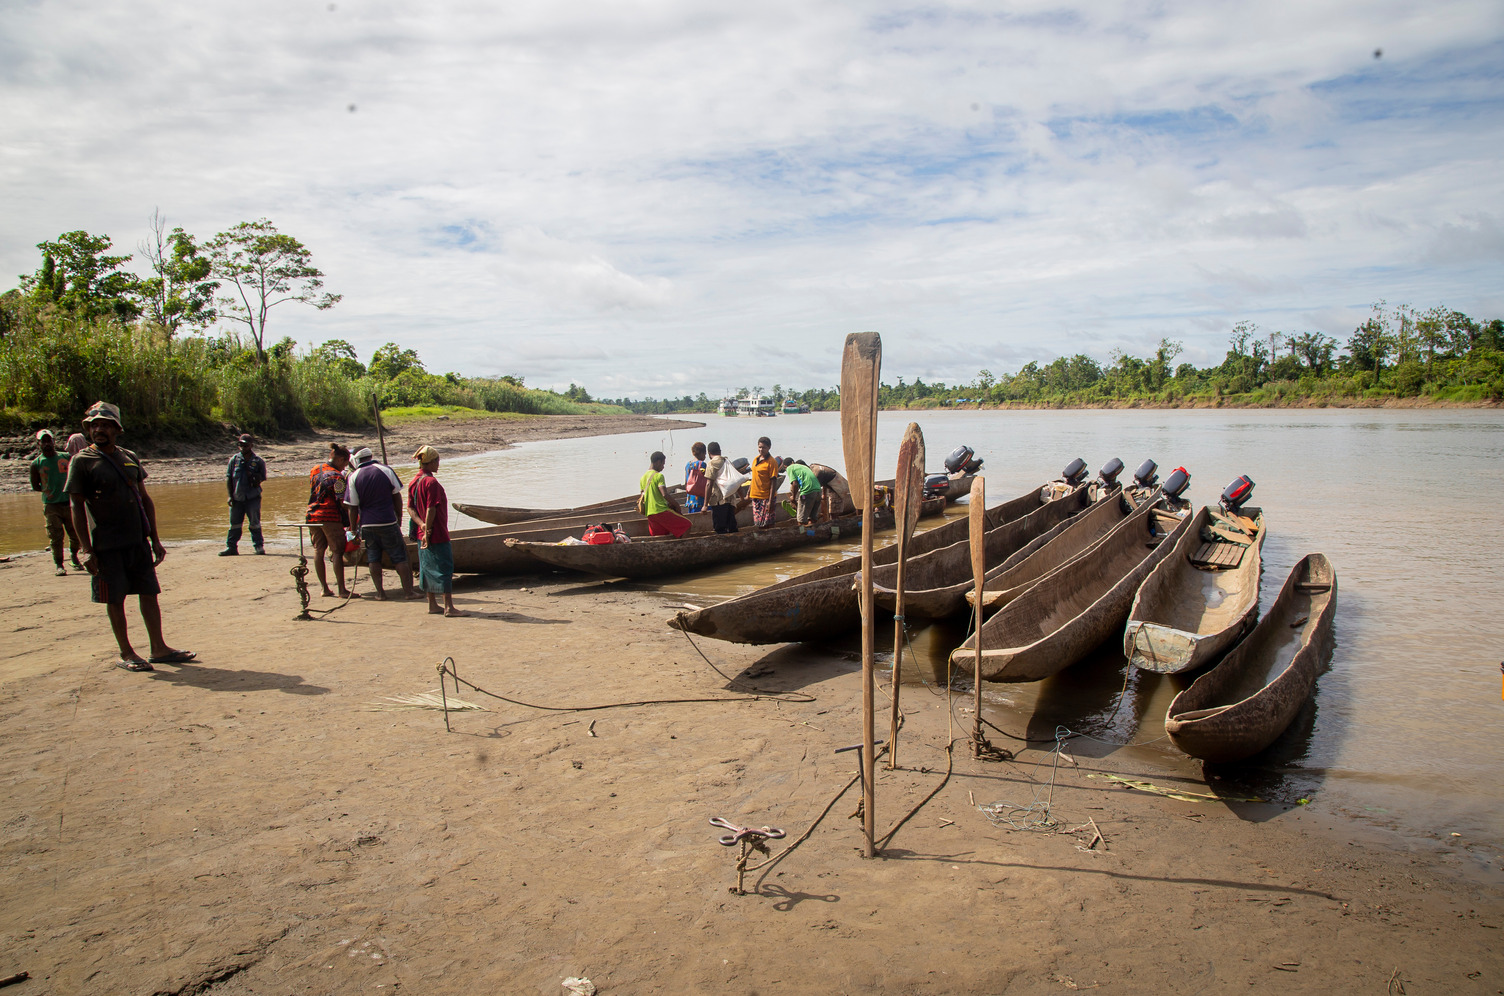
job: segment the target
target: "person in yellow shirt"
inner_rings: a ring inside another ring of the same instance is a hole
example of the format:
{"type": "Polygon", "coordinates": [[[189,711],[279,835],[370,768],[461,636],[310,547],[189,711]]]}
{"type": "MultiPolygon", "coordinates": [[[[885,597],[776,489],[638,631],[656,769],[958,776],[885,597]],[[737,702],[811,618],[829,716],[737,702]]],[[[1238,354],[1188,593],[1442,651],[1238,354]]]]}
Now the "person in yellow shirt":
{"type": "Polygon", "coordinates": [[[680,513],[680,506],[667,494],[663,472],[667,459],[663,452],[655,451],[650,455],[651,469],[640,478],[640,506],[648,522],[650,536],[670,536],[681,539],[691,528],[693,522],[680,513]]]}
{"type": "Polygon", "coordinates": [[[751,465],[749,496],[752,503],[754,525],[758,528],[768,528],[774,524],[778,478],[780,463],[771,453],[771,440],[765,436],[758,439],[758,453],[751,465]]]}

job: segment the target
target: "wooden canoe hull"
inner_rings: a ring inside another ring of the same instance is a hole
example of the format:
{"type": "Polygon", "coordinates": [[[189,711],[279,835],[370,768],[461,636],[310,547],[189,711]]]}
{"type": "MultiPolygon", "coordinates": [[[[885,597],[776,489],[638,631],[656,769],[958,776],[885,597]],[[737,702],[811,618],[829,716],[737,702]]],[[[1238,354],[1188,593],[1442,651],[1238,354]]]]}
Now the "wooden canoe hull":
{"type": "MultiPolygon", "coordinates": [[[[983,606],[989,612],[999,609],[1024,592],[1041,578],[1073,559],[1106,536],[1134,509],[1116,490],[1095,502],[1090,508],[1037,537],[1016,553],[989,571],[984,585],[983,606]]],[[[974,593],[969,591],[964,595],[968,602],[974,602],[974,593]]]]}
{"type": "MultiPolygon", "coordinates": [[[[950,545],[910,559],[905,580],[904,613],[907,618],[944,619],[959,612],[966,607],[966,593],[973,588],[970,541],[964,538],[950,545]]],[[[999,524],[987,530],[984,542],[987,561],[995,563],[1006,560],[1031,541],[1076,516],[1089,502],[1084,486],[1038,507],[1023,517],[999,524]]],[[[897,564],[874,568],[874,596],[878,606],[890,612],[895,610],[897,564]]]]}
{"type": "Polygon", "coordinates": [[[1082,659],[1099,645],[1121,631],[1136,591],[1147,575],[1190,524],[1186,519],[1157,542],[1149,530],[1156,501],[1145,503],[1119,523],[1106,537],[1040,580],[990,618],[950,656],[953,663],[970,669],[974,664],[978,637],[982,648],[981,672],[986,680],[998,682],[1036,681],[1051,676],[1082,659]]]}
{"type": "MultiPolygon", "coordinates": [[[[637,494],[569,508],[532,508],[484,505],[472,503],[450,502],[454,509],[477,520],[497,525],[507,525],[539,519],[552,519],[570,517],[608,515],[614,513],[635,512],[637,505],[637,494]]],[[[669,494],[680,501],[684,496],[684,487],[676,484],[668,489],[669,494]]]]}
{"type": "Polygon", "coordinates": [[[1136,595],[1124,631],[1124,652],[1134,666],[1158,673],[1173,674],[1195,670],[1210,664],[1227,651],[1252,625],[1257,612],[1261,568],[1261,547],[1266,533],[1262,513],[1255,521],[1255,531],[1236,569],[1215,571],[1195,567],[1189,559],[1203,540],[1203,529],[1226,526],[1227,518],[1209,506],[1203,506],[1172,549],[1151,572],[1136,595]]]}
{"type": "MultiPolygon", "coordinates": [[[[859,597],[851,582],[861,566],[860,557],[853,556],[706,608],[681,611],[667,621],[670,626],[694,634],[741,644],[762,644],[824,640],[838,637],[857,627],[860,621],[859,597]]],[[[907,553],[913,558],[966,538],[969,522],[964,517],[911,537],[907,553]]],[[[1038,488],[985,512],[990,526],[1018,519],[1040,507],[1038,488]]],[[[874,550],[873,563],[879,567],[896,563],[896,543],[874,550]]]]}
{"type": "Polygon", "coordinates": [[[1172,742],[1185,753],[1216,764],[1241,761],[1267,748],[1289,727],[1312,694],[1322,663],[1331,651],[1333,624],[1337,600],[1337,572],[1323,554],[1312,554],[1299,561],[1274,602],[1251,632],[1219,663],[1178,694],[1169,706],[1165,727],[1172,742]]]}
{"type": "MultiPolygon", "coordinates": [[[[849,538],[862,527],[860,514],[831,519],[806,530],[791,521],[765,529],[748,529],[733,533],[683,537],[650,537],[623,544],[561,546],[509,538],[505,543],[514,550],[525,553],[553,567],[611,577],[646,578],[685,573],[702,568],[762,557],[790,549],[832,541],[843,536],[849,538]]],[[[894,523],[892,510],[878,510],[873,523],[876,528],[890,528],[894,523]]],[[[940,514],[944,505],[943,499],[935,499],[921,507],[921,514],[940,514]]]]}

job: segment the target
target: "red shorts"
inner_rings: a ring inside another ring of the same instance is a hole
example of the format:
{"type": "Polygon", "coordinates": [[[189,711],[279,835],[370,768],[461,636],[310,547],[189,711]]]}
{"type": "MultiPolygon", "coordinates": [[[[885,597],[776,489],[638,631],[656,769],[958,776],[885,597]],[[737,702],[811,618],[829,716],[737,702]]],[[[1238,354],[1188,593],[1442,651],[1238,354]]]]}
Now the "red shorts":
{"type": "Polygon", "coordinates": [[[670,509],[647,517],[650,536],[662,536],[666,535],[681,539],[692,528],[692,521],[670,509]]]}

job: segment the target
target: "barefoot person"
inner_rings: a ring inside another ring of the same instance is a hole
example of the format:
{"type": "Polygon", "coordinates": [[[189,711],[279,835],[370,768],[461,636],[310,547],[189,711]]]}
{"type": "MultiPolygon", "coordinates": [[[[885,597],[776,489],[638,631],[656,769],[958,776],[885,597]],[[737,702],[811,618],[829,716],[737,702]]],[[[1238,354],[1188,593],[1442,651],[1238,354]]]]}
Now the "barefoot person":
{"type": "Polygon", "coordinates": [[[226,473],[226,481],[230,514],[230,527],[227,534],[226,547],[219,556],[234,556],[238,554],[238,543],[242,533],[242,523],[248,524],[255,553],[259,555],[265,554],[260,518],[262,484],[268,476],[264,459],[254,453],[252,436],[244,433],[238,437],[239,452],[229,460],[226,473]]]}
{"type": "Polygon", "coordinates": [[[752,461],[748,496],[752,504],[754,525],[758,528],[770,528],[774,523],[780,461],[771,454],[771,440],[764,435],[757,440],[758,450],[756,458],[752,461]]]}
{"type": "Polygon", "coordinates": [[[326,550],[334,565],[340,599],[361,597],[347,588],[344,563],[346,543],[345,528],[347,518],[344,503],[347,485],[345,473],[350,461],[349,449],[338,443],[331,443],[329,460],[311,469],[309,501],[305,521],[314,527],[309,530],[313,544],[315,570],[324,597],[337,597],[329,587],[324,560],[326,550]]]}
{"type": "Polygon", "coordinates": [[[667,495],[663,472],[666,462],[665,453],[656,450],[650,457],[650,469],[640,478],[640,490],[639,507],[649,523],[649,536],[670,536],[681,539],[692,528],[692,522],[680,513],[680,505],[667,495]]]}
{"type": "Polygon", "coordinates": [[[399,525],[402,503],[402,482],[391,468],[375,461],[370,448],[361,448],[355,455],[357,469],[351,480],[344,499],[351,510],[352,523],[364,540],[369,570],[378,600],[385,600],[381,561],[383,551],[388,555],[400,578],[405,596],[409,599],[421,598],[413,589],[412,566],[407,556],[406,545],[399,525]]]}
{"type": "Polygon", "coordinates": [[[42,492],[45,523],[57,576],[66,576],[63,557],[63,538],[66,533],[73,567],[81,572],[85,569],[79,560],[79,539],[72,520],[69,499],[65,487],[70,455],[57,450],[54,436],[50,430],[42,429],[37,433],[40,455],[33,460],[30,466],[30,481],[32,490],[42,492]]]}
{"type": "Polygon", "coordinates": [[[145,487],[146,474],[135,454],[115,445],[123,429],[118,407],[99,401],[87,411],[82,424],[93,445],[73,456],[64,488],[70,497],[74,524],[80,538],[85,569],[92,575],[92,601],[105,604],[121,657],[116,666],[128,671],[149,672],[155,663],[182,664],[195,660],[195,653],[170,648],[163,638],[155,568],[167,554],[159,539],[154,505],[145,487]],[[124,601],[128,594],[136,594],[150,642],[149,661],[136,654],[128,638],[124,601]]]}
{"type": "Polygon", "coordinates": [[[430,445],[424,445],[413,455],[421,468],[409,485],[408,494],[409,517],[416,529],[420,545],[419,560],[418,588],[427,594],[429,612],[450,617],[467,615],[454,607],[452,596],[453,565],[452,548],[447,523],[447,494],[436,478],[440,457],[436,449],[430,445]],[[437,596],[440,592],[443,597],[443,609],[439,606],[437,596]]]}

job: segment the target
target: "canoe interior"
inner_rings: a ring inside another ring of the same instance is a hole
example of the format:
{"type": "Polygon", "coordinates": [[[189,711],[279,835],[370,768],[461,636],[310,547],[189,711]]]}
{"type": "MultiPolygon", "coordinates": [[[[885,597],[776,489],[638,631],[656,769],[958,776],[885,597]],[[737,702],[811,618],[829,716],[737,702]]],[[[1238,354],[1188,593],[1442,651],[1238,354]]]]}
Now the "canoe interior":
{"type": "Polygon", "coordinates": [[[1220,543],[1240,551],[1237,566],[1230,569],[1198,567],[1193,559],[1214,528],[1227,520],[1216,510],[1207,505],[1197,513],[1188,532],[1146,581],[1137,597],[1131,617],[1133,621],[1150,622],[1187,633],[1202,635],[1216,634],[1240,625],[1256,609],[1261,569],[1260,549],[1265,535],[1262,516],[1255,523],[1255,533],[1245,545],[1220,543]]]}
{"type": "Polygon", "coordinates": [[[984,607],[997,608],[1012,600],[1043,577],[1076,557],[1083,551],[1106,537],[1132,510],[1132,506],[1119,494],[1113,494],[1098,502],[1084,512],[1056,526],[989,571],[984,587],[984,607]]]}

